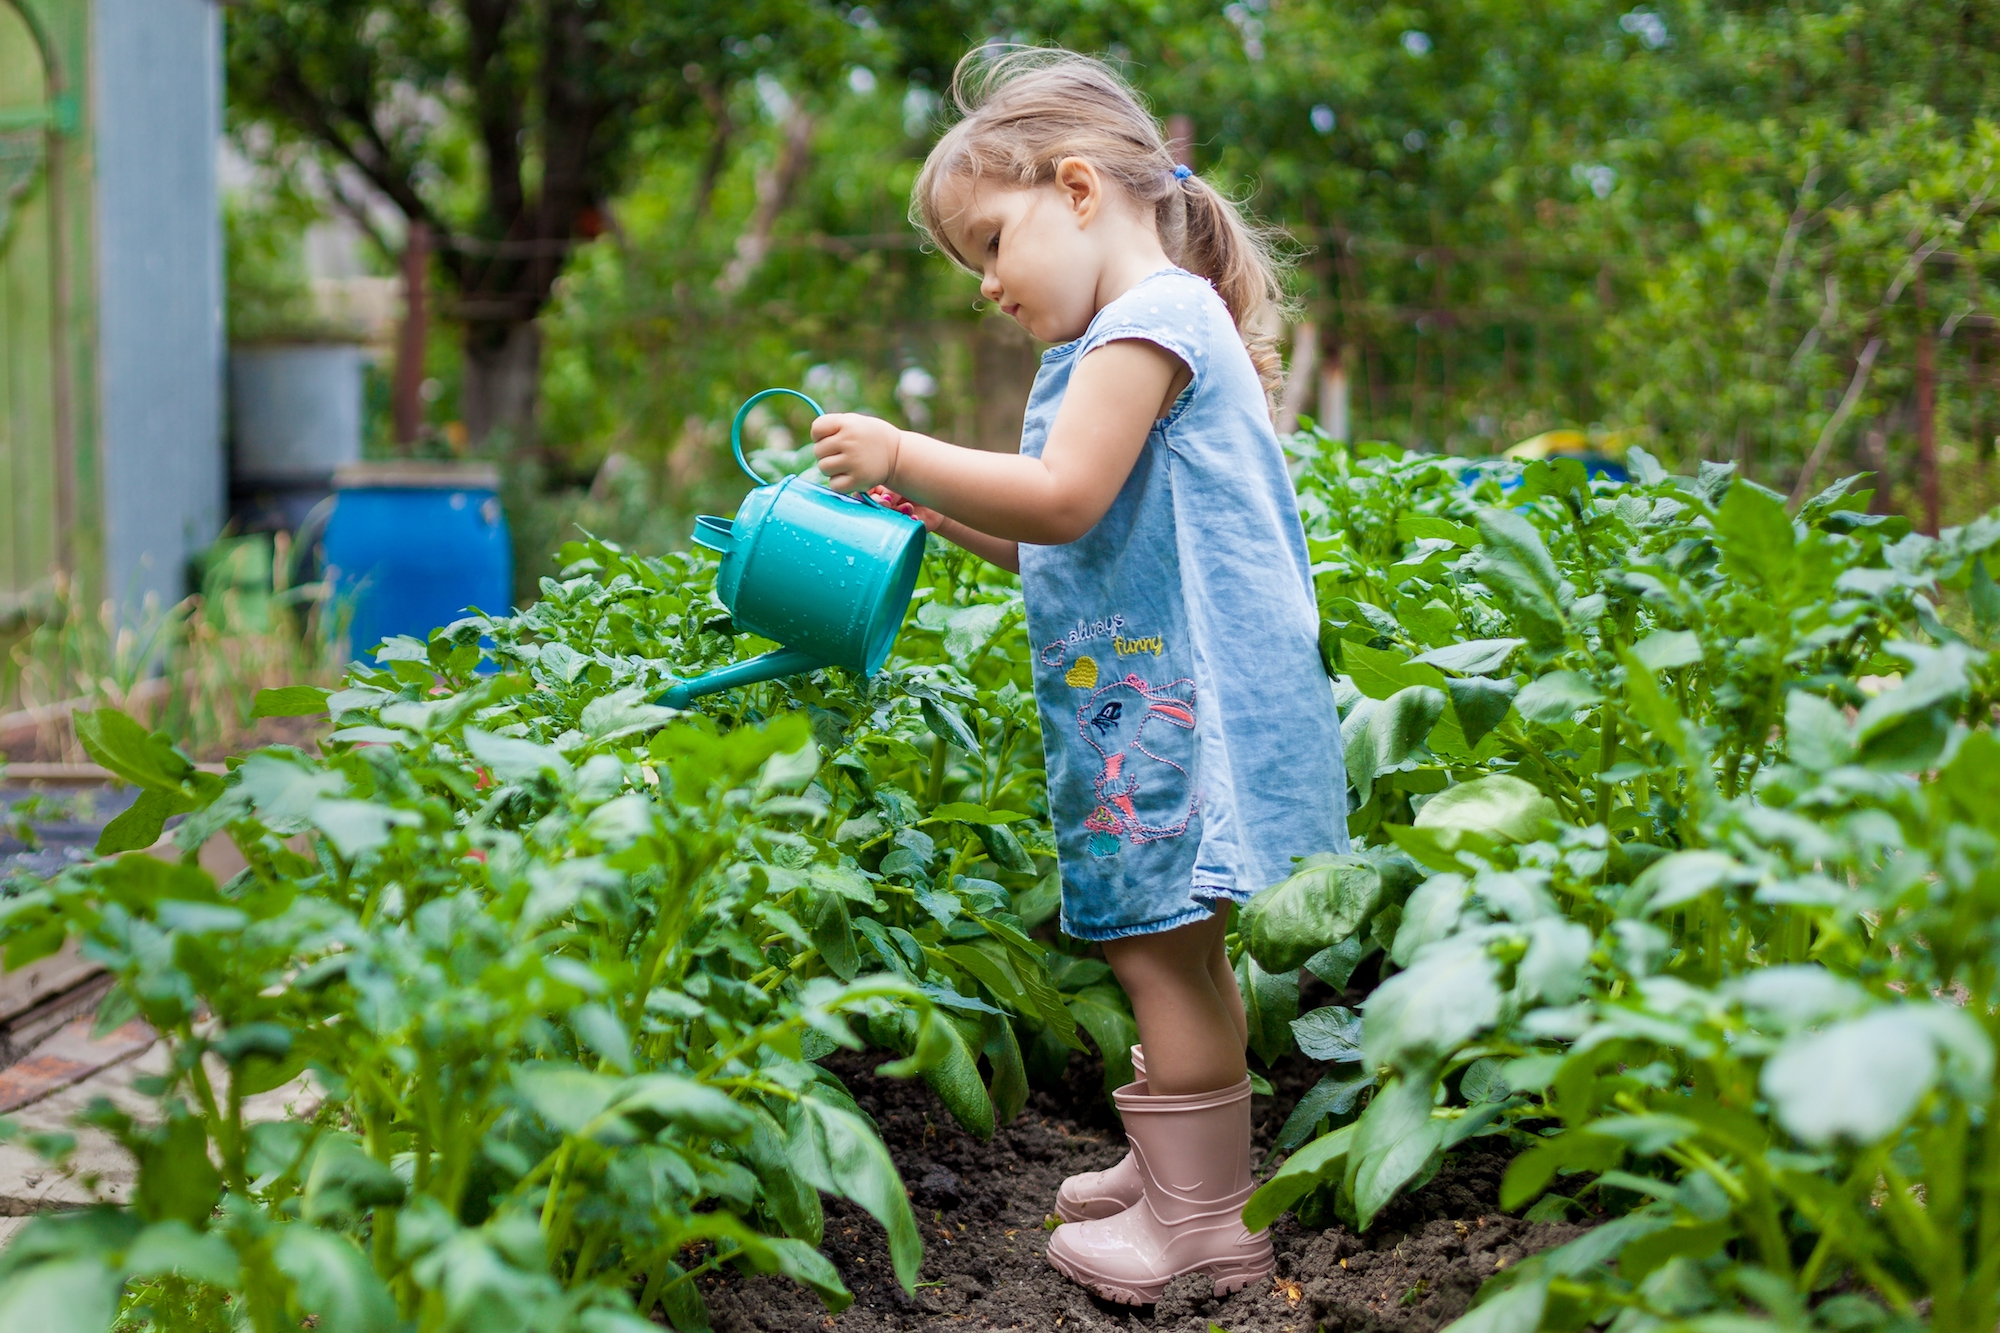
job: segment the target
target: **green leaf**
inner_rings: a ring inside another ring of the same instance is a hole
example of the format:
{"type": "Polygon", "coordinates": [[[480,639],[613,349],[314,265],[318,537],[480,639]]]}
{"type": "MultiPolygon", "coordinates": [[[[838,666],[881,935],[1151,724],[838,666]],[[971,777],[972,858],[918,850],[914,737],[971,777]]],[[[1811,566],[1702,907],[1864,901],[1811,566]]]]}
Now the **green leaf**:
{"type": "Polygon", "coordinates": [[[1448,680],[1445,688],[1468,750],[1473,749],[1504,720],[1512,706],[1516,688],[1512,681],[1473,677],[1448,680]]]}
{"type": "Polygon", "coordinates": [[[1358,856],[1319,856],[1312,858],[1287,879],[1256,894],[1242,910],[1241,929],[1251,953],[1268,972],[1294,972],[1322,950],[1355,936],[1379,902],[1382,888],[1379,872],[1358,856]]]}
{"type": "Polygon", "coordinates": [[[1746,484],[1731,484],[1714,520],[1724,567],[1735,578],[1763,586],[1781,585],[1789,580],[1794,557],[1795,539],[1793,523],[1782,501],[1759,488],[1746,484]]]}
{"type": "Polygon", "coordinates": [[[1249,1031],[1249,1047],[1268,1068],[1292,1049],[1293,1042],[1290,1023],[1297,1015],[1299,987],[1297,969],[1275,973],[1265,971],[1247,950],[1240,957],[1236,966],[1236,975],[1243,999],[1249,1031]]]}
{"type": "Polygon", "coordinates": [[[151,847],[160,838],[166,819],[194,808],[194,802],[178,789],[166,790],[147,788],[142,790],[133,804],[106,824],[95,846],[98,855],[105,856],[151,847]]]}
{"type": "Polygon", "coordinates": [[[1347,1156],[1354,1138],[1355,1126],[1350,1124],[1316,1140],[1291,1156],[1246,1202],[1242,1215],[1244,1225],[1252,1231],[1261,1231],[1320,1184],[1341,1178],[1345,1173],[1347,1156]]]}
{"type": "Polygon", "coordinates": [[[1348,1075],[1327,1074],[1301,1098],[1283,1125],[1272,1146],[1272,1152],[1289,1152],[1304,1143],[1324,1117],[1345,1115],[1352,1110],[1361,1093],[1376,1084],[1376,1074],[1362,1070],[1348,1075]]]}
{"type": "Polygon", "coordinates": [[[677,1125],[694,1133],[724,1137],[736,1137],[751,1126],[749,1112],[722,1092],[686,1077],[665,1073],[643,1074],[624,1083],[601,1115],[616,1116],[650,1134],[667,1124],[677,1125]]]}
{"type": "Polygon", "coordinates": [[[1941,706],[1960,700],[1971,687],[1969,670],[1976,656],[1962,644],[1949,644],[1934,650],[1913,650],[1916,662],[1900,685],[1867,701],[1856,718],[1855,727],[1862,762],[1895,767],[1920,767],[1932,762],[1943,743],[1941,706]]]}
{"type": "Polygon", "coordinates": [[[1348,1156],[1348,1180],[1360,1229],[1365,1231],[1375,1216],[1409,1180],[1418,1174],[1441,1148],[1444,1123],[1432,1116],[1433,1088],[1429,1077],[1392,1080],[1378,1093],[1356,1123],[1354,1140],[1348,1156]]]}
{"type": "Polygon", "coordinates": [[[1854,747],[1853,732],[1843,711],[1831,702],[1802,690],[1793,690],[1786,698],[1785,726],[1788,755],[1793,762],[1813,771],[1822,773],[1846,763],[1852,758],[1854,747]]]}
{"type": "Polygon", "coordinates": [[[304,1313],[317,1316],[317,1327],[327,1333],[390,1333],[400,1327],[394,1300],[359,1249],[344,1237],[303,1225],[291,1225],[280,1228],[271,1250],[272,1261],[294,1284],[298,1302],[304,1313]]]}
{"type": "Polygon", "coordinates": [[[1443,687],[1446,679],[1437,668],[1405,659],[1397,652],[1373,649],[1358,643],[1348,643],[1344,649],[1343,662],[1351,679],[1364,696],[1378,700],[1387,700],[1400,691],[1413,686],[1443,687]]]}
{"type": "Polygon", "coordinates": [[[1634,645],[1632,655],[1649,669],[1655,672],[1701,664],[1703,657],[1700,641],[1694,633],[1687,631],[1655,631],[1634,645]]]}
{"type": "Polygon", "coordinates": [[[301,1214],[307,1222],[318,1223],[355,1218],[372,1207],[401,1205],[408,1188],[390,1167],[369,1156],[356,1141],[335,1133],[322,1139],[316,1149],[304,1185],[301,1214]]]}
{"type": "Polygon", "coordinates": [[[259,690],[254,698],[251,716],[253,720],[263,718],[316,716],[328,711],[328,700],[332,692],[323,688],[308,686],[285,686],[259,690]]]}
{"type": "Polygon", "coordinates": [[[476,761],[487,768],[498,782],[505,784],[527,782],[546,775],[563,782],[569,781],[573,771],[568,761],[552,747],[541,746],[518,738],[491,734],[468,726],[463,733],[466,748],[476,761]]]}
{"type": "Polygon", "coordinates": [[[75,1257],[34,1264],[11,1273],[0,1284],[0,1328],[48,1333],[108,1333],[116,1317],[122,1277],[96,1257],[75,1257]]]}
{"type": "Polygon", "coordinates": [[[802,1122],[791,1140],[794,1164],[807,1181],[822,1190],[852,1199],[885,1226],[895,1274],[907,1292],[913,1293],[922,1257],[922,1244],[909,1200],[887,1150],[871,1125],[858,1114],[829,1104],[816,1095],[806,1095],[795,1105],[802,1122]]]}
{"type": "Polygon", "coordinates": [[[141,1277],[174,1275],[226,1289],[234,1287],[241,1281],[241,1265],[234,1249],[223,1237],[212,1232],[198,1232],[181,1221],[171,1220],[150,1225],[140,1234],[126,1255],[125,1268],[130,1275],[141,1277]]]}
{"type": "Polygon", "coordinates": [[[1358,736],[1346,748],[1345,757],[1348,779],[1365,802],[1375,776],[1401,764],[1425,741],[1445,709],[1446,696],[1440,689],[1418,685],[1404,688],[1370,710],[1358,736]]]}
{"type": "Polygon", "coordinates": [[[995,1133],[995,1108],[977,1068],[977,1057],[985,1039],[978,1025],[952,1015],[933,1013],[925,1020],[919,1050],[923,1078],[961,1127],[983,1142],[995,1133]]]}
{"type": "Polygon", "coordinates": [[[1295,1020],[1290,1024],[1298,1049],[1314,1059],[1332,1062],[1356,1062],[1364,1059],[1361,1044],[1362,1019],[1353,1010],[1340,1006],[1322,1006],[1295,1020]]]}
{"type": "Polygon", "coordinates": [[[1132,1082],[1135,1077],[1129,1048],[1138,1042],[1138,1032],[1125,993],[1115,985],[1103,984],[1084,987],[1068,998],[1068,1007],[1079,1025],[1088,1033],[1103,1059],[1106,1097],[1116,1089],[1132,1082]]]}
{"type": "Polygon", "coordinates": [[[1907,1120],[1937,1079],[1940,1065],[1936,1043],[1927,1025],[1913,1015],[1912,1006],[1898,1005],[1790,1037],[1765,1064],[1758,1083],[1780,1123],[1798,1139],[1818,1147],[1842,1140],[1865,1146],[1881,1141],[1907,1120]]]}
{"type": "Polygon", "coordinates": [[[1463,876],[1455,873],[1444,873],[1432,877],[1416,889],[1406,901],[1396,935],[1390,950],[1390,959],[1399,967],[1407,967],[1424,947],[1447,938],[1457,926],[1470,896],[1470,885],[1463,876]]]}
{"type": "Polygon", "coordinates": [[[986,1038],[982,1048],[992,1073],[989,1089],[997,1122],[1007,1124],[1017,1118],[1025,1106],[1030,1092],[1024,1058],[1012,1025],[1003,1015],[987,1015],[984,1021],[986,1038]]]}
{"type": "Polygon", "coordinates": [[[1306,960],[1305,967],[1337,991],[1345,991],[1354,971],[1362,959],[1365,941],[1359,932],[1315,954],[1306,960]]]}
{"type": "Polygon", "coordinates": [[[1479,536],[1476,530],[1464,524],[1441,518],[1419,515],[1408,515],[1397,519],[1396,534],[1399,541],[1407,543],[1427,538],[1450,541],[1468,549],[1476,545],[1479,536]]]}
{"type": "Polygon", "coordinates": [[[1725,853],[1705,848],[1673,853],[1653,863],[1633,882],[1632,897],[1643,904],[1646,914],[1656,914],[1693,901],[1726,884],[1755,882],[1755,875],[1725,853]]]}
{"type": "Polygon", "coordinates": [[[1415,818],[1414,827],[1446,834],[1469,832],[1496,842],[1513,843],[1529,841],[1539,836],[1544,825],[1560,817],[1555,803],[1523,779],[1507,774],[1495,774],[1446,789],[1426,802],[1415,818]]]}
{"type": "Polygon", "coordinates": [[[969,753],[977,754],[981,751],[976,736],[957,707],[941,700],[926,698],[921,701],[921,711],[928,727],[935,736],[969,753]]]}
{"type": "Polygon", "coordinates": [[[751,1113],[751,1132],[744,1145],[744,1155],[756,1174],[767,1206],[786,1234],[816,1247],[823,1240],[824,1214],[817,1190],[791,1167],[783,1129],[764,1107],[747,1107],[751,1113]]]}
{"type": "Polygon", "coordinates": [[[1518,638],[1497,638],[1466,641],[1431,649],[1410,660],[1414,663],[1432,665],[1460,676],[1488,677],[1502,669],[1525,640],[1518,638]]]}
{"type": "Polygon", "coordinates": [[[1568,725],[1576,712],[1602,702],[1602,693],[1591,680],[1577,672],[1563,670],[1548,673],[1528,683],[1513,699],[1514,708],[1529,720],[1551,726],[1568,725]]]}
{"type": "Polygon", "coordinates": [[[965,802],[950,802],[938,806],[920,823],[956,822],[974,825],[996,825],[1013,823],[1029,819],[1028,815],[1014,811],[994,811],[979,805],[965,802]]]}
{"type": "Polygon", "coordinates": [[[1502,1290],[1445,1327],[1440,1333],[1535,1333],[1541,1327],[1547,1299],[1547,1280],[1522,1282],[1502,1290]]]}
{"type": "Polygon", "coordinates": [[[1614,1166],[1624,1158],[1625,1146],[1615,1139],[1568,1130],[1535,1144],[1510,1162],[1503,1178],[1500,1200],[1503,1209],[1513,1212],[1542,1193],[1560,1170],[1601,1172],[1614,1166]]]}
{"type": "Polygon", "coordinates": [[[148,733],[140,724],[116,709],[107,708],[73,715],[76,737],[92,760],[113,773],[120,780],[148,790],[180,795],[182,782],[195,772],[192,763],[176,749],[165,732],[148,733]]]}
{"type": "Polygon", "coordinates": [[[1476,942],[1439,945],[1406,969],[1385,980],[1371,996],[1364,1011],[1363,1042],[1369,1066],[1385,1065],[1412,1070],[1448,1056],[1498,1020],[1502,997],[1497,963],[1476,942]]]}
{"type": "Polygon", "coordinates": [[[581,712],[577,720],[584,734],[601,742],[659,729],[678,715],[676,710],[648,702],[648,690],[636,686],[590,699],[581,712]]]}
{"type": "Polygon", "coordinates": [[[571,1135],[580,1134],[600,1116],[619,1092],[620,1080],[570,1067],[546,1065],[516,1068],[511,1082],[536,1114],[558,1131],[571,1135]]]}
{"type": "Polygon", "coordinates": [[[1969,608],[1980,632],[1990,635],[2000,623],[2000,588],[1987,570],[1984,557],[1974,559],[1970,572],[1967,592],[1969,608]]]}
{"type": "Polygon", "coordinates": [[[1481,541],[1474,567],[1478,576],[1506,611],[1515,629],[1534,653],[1545,658],[1561,648],[1566,630],[1566,610],[1574,594],[1560,576],[1541,538],[1525,516],[1512,510],[1488,508],[1476,515],[1481,541]]]}
{"type": "Polygon", "coordinates": [[[177,1219],[193,1227],[207,1223],[222,1191],[222,1177],[209,1158],[210,1146],[204,1121],[186,1112],[180,1102],[174,1102],[165,1123],[136,1138],[133,1146],[141,1167],[133,1201],[137,1213],[149,1221],[177,1219]]]}

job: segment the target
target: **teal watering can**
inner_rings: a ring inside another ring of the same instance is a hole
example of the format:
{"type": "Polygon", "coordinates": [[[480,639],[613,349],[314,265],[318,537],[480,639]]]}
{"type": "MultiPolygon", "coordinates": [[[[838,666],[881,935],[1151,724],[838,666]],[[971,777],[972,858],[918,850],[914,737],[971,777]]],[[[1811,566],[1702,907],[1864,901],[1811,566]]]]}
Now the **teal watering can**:
{"type": "Polygon", "coordinates": [[[722,555],[715,588],[736,626],[786,646],[671,686],[659,701],[681,708],[697,697],[837,664],[869,676],[885,663],[902,625],[920,568],[926,536],[924,525],[865,496],[847,496],[794,476],[769,485],[744,460],[740,434],[746,414],[757,402],[780,393],[798,397],[820,415],[819,405],[801,392],[769,388],[750,397],[737,412],[731,428],[732,451],[740,467],[757,483],[732,519],[698,516],[693,541],[722,555]]]}

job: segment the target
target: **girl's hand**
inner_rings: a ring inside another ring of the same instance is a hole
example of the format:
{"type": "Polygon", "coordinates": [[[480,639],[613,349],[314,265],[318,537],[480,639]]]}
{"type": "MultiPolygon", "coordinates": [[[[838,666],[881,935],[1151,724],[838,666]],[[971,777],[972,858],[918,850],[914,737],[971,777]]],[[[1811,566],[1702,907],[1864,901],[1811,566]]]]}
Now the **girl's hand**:
{"type": "Polygon", "coordinates": [[[916,519],[922,523],[929,532],[936,533],[945,521],[945,516],[937,511],[917,504],[885,486],[876,486],[867,493],[885,506],[916,519]]]}
{"type": "Polygon", "coordinates": [[[827,475],[829,488],[844,494],[859,492],[887,483],[892,477],[898,458],[902,431],[884,420],[858,413],[838,413],[817,417],[811,429],[819,469],[827,475]]]}

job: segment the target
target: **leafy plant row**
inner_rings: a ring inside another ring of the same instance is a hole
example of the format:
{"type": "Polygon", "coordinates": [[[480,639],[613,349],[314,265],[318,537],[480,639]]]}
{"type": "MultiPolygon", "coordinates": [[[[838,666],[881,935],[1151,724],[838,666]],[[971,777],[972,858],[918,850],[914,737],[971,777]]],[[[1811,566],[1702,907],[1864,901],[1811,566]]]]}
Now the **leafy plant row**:
{"type": "Polygon", "coordinates": [[[2000,751],[1995,735],[1998,514],[1932,539],[1866,510],[1870,494],[1850,478],[1790,513],[1779,496],[1714,464],[1692,479],[1667,476],[1637,449],[1631,484],[1594,483],[1568,461],[1487,473],[1442,459],[1300,439],[1326,658],[1341,693],[1358,854],[1315,862],[1247,905],[1240,934],[1263,1058],[1297,1047],[1334,1066],[1300,1103],[1278,1144],[1292,1154],[1246,1208],[1256,1226],[1284,1212],[1366,1228],[1390,1199],[1427,1181],[1448,1151],[1476,1136],[1503,1136],[1516,1148],[1501,1202],[1534,1218],[1596,1221],[1593,1230],[1496,1276],[1456,1333],[1747,1327],[1990,1330],[2000,1318],[2000,1116],[1994,1102],[2000,1013],[2000,751]],[[1302,964],[1341,988],[1362,965],[1383,978],[1361,1006],[1298,1014],[1290,977],[1302,964]]]}
{"type": "MultiPolygon", "coordinates": [[[[524,615],[464,620],[419,641],[394,641],[336,692],[297,687],[264,692],[260,712],[331,715],[323,756],[272,746],[231,761],[226,778],[198,772],[164,737],[108,709],[78,727],[90,754],[142,794],[104,833],[102,860],[0,897],[6,966],[19,967],[75,938],[116,976],[99,1027],[141,1016],[166,1038],[167,1071],[141,1083],[147,1115],[98,1104],[84,1119],[124,1144],[139,1164],[131,1204],[37,1219],[0,1256],[0,1327],[36,1311],[40,1328],[296,1328],[308,1314],[331,1333],[401,1330],[639,1332],[656,1309],[683,1330],[706,1326],[698,1279],[719,1265],[789,1275],[839,1309],[851,1298],[819,1246],[823,1192],[854,1200],[886,1228],[896,1277],[913,1288],[922,1252],[917,1221],[875,1126],[818,1058],[864,1043],[902,1053],[887,1072],[922,1075],[963,1127],[985,1137],[1024,1104],[1030,1069],[1058,1069],[1084,1026],[1117,1061],[1133,1038],[1129,1011],[1102,964],[1051,953],[1027,934],[1055,912],[1056,883],[1017,595],[973,580],[968,562],[936,558],[895,664],[872,682],[815,677],[749,690],[699,716],[651,705],[667,681],[764,646],[736,633],[711,593],[712,563],[680,556],[650,561],[591,540],[563,549],[564,573],[524,615]],[[198,864],[213,839],[233,843],[248,867],[220,884],[198,864]],[[177,815],[172,844],[143,855],[177,815]]],[[[62,1163],[74,1142],[54,1135],[32,1145],[62,1163]]]]}

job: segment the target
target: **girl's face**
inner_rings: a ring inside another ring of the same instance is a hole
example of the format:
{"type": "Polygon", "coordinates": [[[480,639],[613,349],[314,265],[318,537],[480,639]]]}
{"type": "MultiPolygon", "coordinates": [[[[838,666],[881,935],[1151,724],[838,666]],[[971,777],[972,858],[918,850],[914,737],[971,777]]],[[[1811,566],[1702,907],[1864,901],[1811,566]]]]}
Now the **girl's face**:
{"type": "Polygon", "coordinates": [[[1110,193],[1095,171],[1076,159],[1065,159],[1051,184],[1026,189],[958,177],[945,185],[938,198],[948,240],[959,255],[981,274],[980,292],[1040,342],[1062,343],[1083,335],[1097,311],[1116,295],[1133,257],[1139,231],[1150,244],[1136,248],[1160,253],[1150,220],[1142,221],[1121,194],[1110,193]]]}

